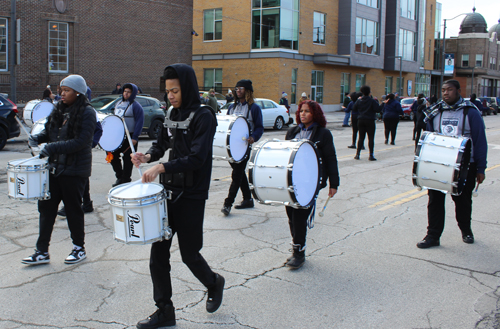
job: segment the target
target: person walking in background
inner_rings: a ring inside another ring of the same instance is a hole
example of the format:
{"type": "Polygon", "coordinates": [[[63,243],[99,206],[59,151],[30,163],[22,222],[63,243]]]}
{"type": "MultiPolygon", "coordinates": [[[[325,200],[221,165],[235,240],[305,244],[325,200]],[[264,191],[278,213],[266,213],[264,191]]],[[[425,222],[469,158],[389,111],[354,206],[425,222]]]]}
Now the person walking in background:
{"type": "Polygon", "coordinates": [[[358,114],[357,110],[353,109],[353,107],[355,103],[361,95],[361,93],[356,92],[352,92],[350,95],[350,103],[348,104],[347,111],[348,111],[353,114],[351,115],[352,137],[352,144],[347,148],[356,149],[356,143],[358,135],[358,114]]]}
{"type": "Polygon", "coordinates": [[[349,111],[348,108],[348,106],[351,101],[351,99],[348,92],[347,91],[344,95],[344,99],[342,107],[345,113],[345,117],[344,118],[342,127],[349,127],[349,121],[351,114],[352,107],[349,111]]]}
{"type": "Polygon", "coordinates": [[[474,104],[484,117],[485,114],[486,116],[486,110],[483,106],[481,102],[477,99],[477,95],[474,93],[470,95],[470,102],[474,104]]]}
{"type": "Polygon", "coordinates": [[[384,108],[383,117],[385,132],[385,144],[388,144],[389,140],[389,133],[391,137],[390,145],[395,145],[395,141],[397,128],[400,118],[400,116],[404,114],[400,103],[395,100],[395,95],[391,93],[387,95],[386,99],[384,102],[384,108]]]}
{"type": "Polygon", "coordinates": [[[301,98],[299,100],[299,105],[303,102],[307,100],[308,100],[308,98],[306,92],[304,92],[301,94],[301,98]]]}
{"type": "Polygon", "coordinates": [[[282,96],[279,101],[279,104],[284,106],[288,109],[287,110],[290,108],[287,97],[287,93],[283,92],[282,91],[282,96]]]}
{"type": "Polygon", "coordinates": [[[366,85],[361,87],[362,97],[357,100],[353,107],[353,111],[358,111],[358,120],[359,138],[357,148],[357,152],[354,159],[359,160],[362,147],[364,144],[365,135],[368,135],[369,151],[370,152],[369,159],[370,161],[374,161],[378,160],[374,156],[374,139],[376,127],[375,123],[376,117],[376,113],[379,112],[379,103],[370,97],[371,88],[366,85]]]}
{"type": "MultiPolygon", "coordinates": [[[[417,148],[421,135],[422,131],[426,129],[426,125],[424,121],[426,117],[426,112],[429,107],[428,108],[424,99],[419,99],[417,105],[418,103],[417,112],[416,132],[415,141],[415,149],[417,148]]],[[[433,106],[437,101],[437,99],[434,95],[434,98],[431,97],[430,102],[433,106]]]]}
{"type": "Polygon", "coordinates": [[[226,97],[226,102],[229,103],[233,102],[234,100],[233,93],[232,95],[232,90],[230,89],[228,89],[228,92],[225,97],[226,97]]]}
{"type": "Polygon", "coordinates": [[[208,95],[208,103],[205,104],[209,106],[213,109],[213,111],[216,113],[220,112],[218,104],[217,99],[215,96],[215,91],[214,89],[210,89],[208,95]]]}
{"type": "Polygon", "coordinates": [[[122,94],[123,92],[122,93],[122,88],[120,83],[117,83],[115,89],[110,93],[113,94],[122,94]]]}
{"type": "Polygon", "coordinates": [[[425,102],[425,95],[421,93],[419,94],[418,95],[417,100],[415,100],[412,104],[410,108],[411,112],[413,115],[413,120],[414,126],[413,131],[412,140],[415,140],[416,130],[417,113],[418,103],[417,105],[418,100],[423,99],[424,99],[425,102]]]}
{"type": "Polygon", "coordinates": [[[42,99],[46,101],[53,102],[53,101],[55,97],[52,92],[51,89],[47,88],[48,89],[45,89],[43,93],[43,97],[42,99]]]}

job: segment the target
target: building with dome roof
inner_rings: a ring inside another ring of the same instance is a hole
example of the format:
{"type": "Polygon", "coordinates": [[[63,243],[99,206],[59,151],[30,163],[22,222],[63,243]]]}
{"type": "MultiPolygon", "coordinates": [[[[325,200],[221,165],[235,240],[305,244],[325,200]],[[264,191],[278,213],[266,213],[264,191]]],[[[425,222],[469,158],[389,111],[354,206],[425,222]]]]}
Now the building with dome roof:
{"type": "MultiPolygon", "coordinates": [[[[491,27],[489,31],[484,17],[473,8],[473,12],[465,17],[461,23],[459,35],[446,40],[446,54],[454,54],[455,63],[453,77],[461,83],[462,97],[469,97],[471,93],[476,93],[478,97],[482,96],[487,97],[500,97],[500,43],[499,38],[500,24],[496,24],[491,27]]],[[[452,76],[445,76],[446,80],[452,76]]]]}

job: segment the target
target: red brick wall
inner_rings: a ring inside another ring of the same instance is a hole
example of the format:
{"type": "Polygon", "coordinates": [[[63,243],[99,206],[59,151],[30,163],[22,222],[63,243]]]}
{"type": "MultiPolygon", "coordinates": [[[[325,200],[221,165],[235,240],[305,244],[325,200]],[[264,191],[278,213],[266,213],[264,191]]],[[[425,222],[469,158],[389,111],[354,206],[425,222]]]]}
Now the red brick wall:
{"type": "MultiPolygon", "coordinates": [[[[62,78],[69,74],[79,74],[83,76],[92,90],[93,96],[109,92],[114,89],[116,83],[132,82],[141,87],[143,92],[162,99],[164,95],[159,92],[159,78],[167,65],[180,62],[191,64],[192,48],[192,25],[193,7],[192,0],[119,0],[99,0],[69,1],[69,9],[62,15],[53,6],[53,0],[17,0],[17,18],[21,18],[21,64],[16,67],[17,85],[17,101],[26,101],[41,97],[46,84],[50,84],[53,91],[62,78]],[[51,20],[69,23],[69,73],[55,74],[48,72],[48,24],[51,20]]],[[[10,72],[0,72],[0,92],[10,93],[10,72]]],[[[10,1],[0,1],[0,16],[10,18],[10,1]]]]}

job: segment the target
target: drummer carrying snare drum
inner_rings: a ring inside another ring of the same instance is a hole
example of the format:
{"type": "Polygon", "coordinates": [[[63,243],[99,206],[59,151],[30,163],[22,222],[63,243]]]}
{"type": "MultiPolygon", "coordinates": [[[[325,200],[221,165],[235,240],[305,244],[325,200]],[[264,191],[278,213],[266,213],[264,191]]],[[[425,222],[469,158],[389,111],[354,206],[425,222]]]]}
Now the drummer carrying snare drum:
{"type": "MultiPolygon", "coordinates": [[[[463,243],[472,244],[475,240],[471,229],[472,195],[476,180],[479,185],[484,181],[487,162],[487,143],[484,123],[480,113],[474,105],[460,96],[460,83],[455,80],[446,80],[442,86],[442,94],[443,100],[431,108],[431,112],[425,120],[428,131],[441,133],[447,136],[464,136],[472,139],[471,161],[465,185],[460,195],[452,195],[455,206],[456,219],[462,234],[463,243]]],[[[427,248],[441,245],[439,240],[444,228],[445,216],[445,192],[428,189],[428,221],[427,234],[422,241],[417,243],[417,248],[427,248]]]]}
{"type": "MultiPolygon", "coordinates": [[[[306,139],[316,144],[322,161],[322,173],[321,188],[324,188],[329,183],[328,197],[332,197],[336,194],[340,179],[339,176],[336,153],[331,132],[326,128],[326,120],[323,112],[318,102],[307,100],[300,104],[296,113],[296,122],[299,124],[289,129],[286,135],[286,140],[297,139],[306,139]]],[[[290,232],[292,237],[293,255],[287,259],[286,265],[295,269],[301,267],[305,261],[306,236],[307,230],[307,223],[313,209],[312,206],[305,209],[297,209],[286,205],[286,211],[289,221],[290,232]]]]}

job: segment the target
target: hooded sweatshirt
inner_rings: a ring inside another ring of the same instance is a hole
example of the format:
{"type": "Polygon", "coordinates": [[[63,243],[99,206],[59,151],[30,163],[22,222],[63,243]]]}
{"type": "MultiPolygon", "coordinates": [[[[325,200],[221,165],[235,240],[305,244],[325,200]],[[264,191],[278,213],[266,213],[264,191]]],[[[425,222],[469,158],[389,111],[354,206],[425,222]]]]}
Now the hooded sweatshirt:
{"type": "Polygon", "coordinates": [[[366,119],[371,120],[376,120],[376,113],[380,111],[378,102],[373,99],[369,96],[363,96],[357,100],[353,106],[353,112],[358,112],[358,120],[366,119]]]}
{"type": "Polygon", "coordinates": [[[201,104],[196,76],[192,67],[185,64],[174,64],[170,66],[178,73],[181,89],[182,103],[180,108],[172,110],[171,121],[185,121],[193,111],[197,111],[189,126],[189,130],[176,130],[174,141],[169,135],[168,128],[162,127],[157,140],[146,153],[151,155],[151,162],[161,159],[169,148],[173,152],[168,162],[162,163],[166,174],[173,174],[182,173],[186,176],[192,175],[193,181],[190,186],[181,187],[169,185],[164,181],[165,189],[173,191],[174,196],[183,192],[183,197],[195,199],[207,199],[212,169],[212,161],[213,143],[216,127],[215,118],[211,110],[205,107],[200,109],[201,104]]]}
{"type": "Polygon", "coordinates": [[[131,135],[131,139],[138,141],[139,136],[141,135],[144,121],[144,112],[142,107],[135,99],[137,95],[138,90],[135,84],[128,83],[123,86],[123,91],[127,88],[132,88],[132,93],[128,100],[121,99],[115,106],[114,114],[120,117],[124,117],[127,127],[131,135]]]}

